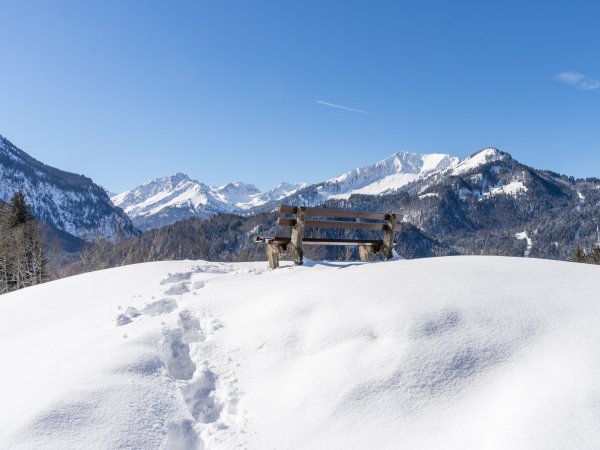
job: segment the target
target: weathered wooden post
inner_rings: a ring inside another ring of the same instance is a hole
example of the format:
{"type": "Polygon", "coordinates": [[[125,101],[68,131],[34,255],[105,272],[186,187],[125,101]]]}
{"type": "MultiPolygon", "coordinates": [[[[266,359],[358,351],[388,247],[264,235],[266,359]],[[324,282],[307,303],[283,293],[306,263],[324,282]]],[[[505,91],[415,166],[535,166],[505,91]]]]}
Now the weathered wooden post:
{"type": "Polygon", "coordinates": [[[368,261],[368,254],[370,253],[369,248],[368,246],[364,245],[360,245],[359,248],[359,257],[361,261],[368,261]]]}
{"type": "Polygon", "coordinates": [[[396,214],[390,214],[386,216],[383,243],[381,251],[386,259],[391,259],[393,256],[394,232],[395,227],[396,223],[396,214]]]}
{"type": "Polygon", "coordinates": [[[271,269],[275,269],[279,267],[279,246],[275,244],[270,243],[266,245],[267,249],[267,255],[269,263],[269,265],[271,269]]]}
{"type": "Polygon", "coordinates": [[[292,228],[290,241],[291,251],[296,265],[303,265],[303,259],[302,240],[304,231],[305,217],[305,207],[296,207],[295,223],[292,228]]]}

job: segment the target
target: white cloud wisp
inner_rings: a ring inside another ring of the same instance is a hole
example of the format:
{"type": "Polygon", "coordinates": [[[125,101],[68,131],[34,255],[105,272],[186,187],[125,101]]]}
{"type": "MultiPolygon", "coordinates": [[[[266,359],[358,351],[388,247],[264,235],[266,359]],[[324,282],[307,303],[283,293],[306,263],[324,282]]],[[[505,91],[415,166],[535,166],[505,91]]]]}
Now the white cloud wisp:
{"type": "Polygon", "coordinates": [[[594,90],[600,88],[600,80],[598,79],[592,78],[580,73],[572,71],[566,71],[556,74],[554,77],[555,80],[566,84],[574,87],[580,90],[594,90]]]}

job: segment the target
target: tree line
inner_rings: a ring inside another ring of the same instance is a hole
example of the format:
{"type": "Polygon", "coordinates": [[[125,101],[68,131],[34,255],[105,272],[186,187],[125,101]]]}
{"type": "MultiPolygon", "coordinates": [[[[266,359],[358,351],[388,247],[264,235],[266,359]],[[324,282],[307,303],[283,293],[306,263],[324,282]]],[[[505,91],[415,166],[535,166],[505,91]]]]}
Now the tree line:
{"type": "Polygon", "coordinates": [[[0,293],[4,293],[41,283],[46,280],[48,276],[47,263],[45,251],[45,241],[40,223],[36,219],[22,192],[16,192],[10,202],[0,204],[0,293]]]}
{"type": "MultiPolygon", "coordinates": [[[[0,202],[0,293],[8,292],[49,280],[91,271],[130,264],[162,260],[201,259],[216,261],[256,261],[265,259],[264,247],[253,242],[253,235],[272,235],[278,232],[275,227],[275,215],[271,213],[261,213],[246,217],[226,214],[220,214],[207,219],[187,219],[168,226],[150,230],[133,237],[118,239],[113,242],[98,234],[89,234],[78,252],[64,251],[52,238],[43,224],[37,221],[22,192],[17,192],[8,203],[0,202]]],[[[514,231],[498,230],[493,233],[486,229],[461,233],[458,229],[448,235],[429,233],[423,228],[404,222],[398,229],[396,240],[398,253],[408,258],[415,258],[459,254],[476,254],[523,255],[525,242],[514,239],[514,231]]],[[[325,247],[309,248],[306,256],[313,259],[343,260],[358,258],[353,249],[325,247]]],[[[600,244],[586,250],[579,246],[565,258],[553,253],[554,259],[567,259],[575,262],[600,264],[600,244]]],[[[366,199],[361,205],[350,204],[330,205],[336,207],[367,210],[381,205],[367,204],[366,199]]],[[[391,211],[399,205],[384,205],[391,211]]],[[[543,244],[538,235],[537,246],[543,244]]]]}
{"type": "Polygon", "coordinates": [[[596,244],[589,252],[586,252],[579,244],[576,248],[571,256],[568,261],[580,263],[595,264],[600,264],[600,244],[596,244]]]}

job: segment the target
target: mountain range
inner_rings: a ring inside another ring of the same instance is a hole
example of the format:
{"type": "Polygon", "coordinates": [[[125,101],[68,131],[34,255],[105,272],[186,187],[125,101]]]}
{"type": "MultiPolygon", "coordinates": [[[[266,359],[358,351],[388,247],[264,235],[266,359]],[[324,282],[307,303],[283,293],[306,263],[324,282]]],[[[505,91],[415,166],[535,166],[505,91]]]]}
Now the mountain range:
{"type": "MultiPolygon", "coordinates": [[[[464,159],[442,154],[420,154],[398,153],[375,164],[355,169],[326,181],[301,187],[290,194],[243,209],[231,203],[219,215],[204,212],[209,219],[195,219],[192,214],[186,220],[144,232],[142,236],[143,247],[154,252],[147,254],[143,251],[132,256],[133,261],[146,261],[159,256],[163,257],[220,260],[251,260],[264,258],[262,251],[251,241],[254,235],[272,235],[287,231],[277,229],[273,212],[279,204],[315,205],[375,212],[403,213],[404,219],[396,235],[398,253],[409,258],[446,255],[475,254],[525,256],[565,260],[578,244],[587,249],[599,243],[600,180],[596,178],[580,179],[530,167],[514,159],[510,154],[494,148],[485,148],[464,159]]],[[[356,257],[352,249],[328,247],[308,250],[307,257],[315,259],[351,259],[356,257]]],[[[338,235],[328,231],[327,237],[351,237],[338,235]]],[[[354,237],[370,238],[352,231],[354,237]]]]}
{"type": "MultiPolygon", "coordinates": [[[[425,189],[445,178],[465,174],[483,165],[510,156],[493,148],[487,148],[464,160],[448,154],[419,154],[400,152],[374,164],[354,169],[323,182],[312,184],[283,182],[269,191],[261,192],[253,185],[240,182],[231,183],[218,187],[210,187],[181,173],[155,179],[111,198],[114,204],[124,210],[137,228],[144,230],[156,228],[194,217],[207,218],[219,213],[233,213],[245,215],[272,210],[278,205],[284,202],[308,206],[319,204],[331,200],[349,199],[353,195],[382,196],[405,190],[415,190],[414,185],[425,189]]],[[[516,194],[527,189],[520,180],[511,180],[504,184],[498,184],[479,194],[486,196],[502,194],[516,194]]]]}
{"type": "MultiPolygon", "coordinates": [[[[79,239],[99,234],[115,240],[120,236],[133,236],[142,231],[159,231],[185,219],[197,219],[201,225],[187,225],[187,233],[203,233],[215,241],[209,257],[244,255],[250,259],[259,257],[249,238],[253,233],[274,233],[272,212],[281,204],[312,206],[322,204],[330,206],[370,211],[391,211],[405,215],[398,239],[405,256],[412,257],[451,254],[502,254],[565,259],[577,243],[588,248],[599,241],[600,180],[596,178],[578,179],[546,170],[535,169],[517,161],[510,154],[494,148],[485,148],[464,159],[447,154],[417,154],[400,152],[374,164],[354,169],[319,183],[283,183],[263,193],[253,185],[239,182],[212,187],[179,173],[150,181],[126,192],[109,197],[106,191],[87,177],[62,171],[35,160],[4,138],[0,138],[0,200],[8,201],[17,190],[24,191],[37,216],[57,232],[79,239]],[[227,233],[222,228],[228,220],[227,233]]],[[[173,228],[164,255],[176,249],[180,256],[192,242],[178,242],[177,228],[173,228]]]]}
{"type": "Polygon", "coordinates": [[[137,228],[144,230],[155,228],[171,224],[177,221],[193,217],[207,218],[219,213],[243,213],[259,206],[285,198],[304,187],[305,183],[292,184],[283,182],[274,188],[266,192],[261,192],[253,185],[240,182],[234,182],[218,187],[210,187],[182,173],[178,173],[161,178],[155,179],[135,188],[112,197],[112,202],[127,213],[137,228]]]}

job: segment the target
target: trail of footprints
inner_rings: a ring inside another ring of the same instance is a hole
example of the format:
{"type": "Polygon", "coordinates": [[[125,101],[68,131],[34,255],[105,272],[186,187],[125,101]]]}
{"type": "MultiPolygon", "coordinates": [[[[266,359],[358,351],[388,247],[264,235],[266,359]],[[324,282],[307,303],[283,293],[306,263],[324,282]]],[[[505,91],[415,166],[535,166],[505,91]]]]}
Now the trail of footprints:
{"type": "MultiPolygon", "coordinates": [[[[206,311],[197,312],[189,309],[180,309],[176,300],[172,298],[166,298],[149,303],[140,310],[134,307],[127,307],[124,312],[117,317],[117,326],[127,325],[140,316],[177,313],[177,327],[164,329],[166,348],[165,362],[168,375],[177,380],[180,385],[183,397],[193,420],[185,420],[169,425],[165,449],[190,449],[205,448],[206,443],[201,437],[208,437],[212,440],[219,441],[219,433],[225,431],[230,436],[237,431],[229,427],[245,423],[244,417],[236,417],[238,413],[239,391],[234,369],[231,364],[220,368],[219,375],[215,373],[216,367],[202,356],[212,355],[210,339],[223,325],[219,320],[206,311]]],[[[193,280],[193,273],[226,273],[230,271],[218,266],[204,266],[188,272],[170,274],[159,283],[164,287],[163,294],[171,296],[178,296],[188,293],[197,294],[197,291],[205,287],[206,280],[193,280]]]]}

